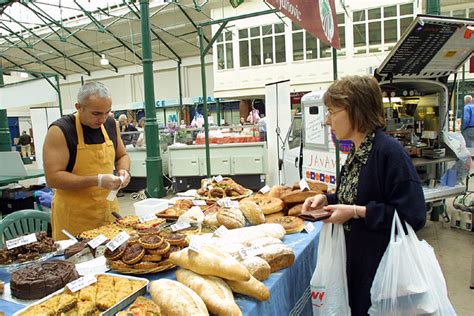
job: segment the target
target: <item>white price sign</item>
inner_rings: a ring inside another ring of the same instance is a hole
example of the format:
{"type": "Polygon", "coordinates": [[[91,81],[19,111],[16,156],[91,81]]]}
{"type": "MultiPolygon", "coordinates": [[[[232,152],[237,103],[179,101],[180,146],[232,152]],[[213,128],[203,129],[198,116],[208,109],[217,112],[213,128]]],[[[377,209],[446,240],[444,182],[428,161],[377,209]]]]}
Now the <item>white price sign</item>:
{"type": "Polygon", "coordinates": [[[94,283],[98,281],[97,280],[93,275],[86,275],[76,280],[71,282],[66,285],[70,290],[73,293],[94,283]]]}
{"type": "Polygon", "coordinates": [[[204,200],[194,200],[192,201],[194,206],[203,206],[207,205],[206,201],[204,200]]]}
{"type": "Polygon", "coordinates": [[[225,226],[221,225],[214,233],[214,235],[219,237],[223,238],[228,234],[228,230],[225,226]]]}
{"type": "Polygon", "coordinates": [[[252,246],[254,247],[245,248],[240,250],[239,252],[242,259],[245,259],[249,257],[253,257],[259,255],[263,253],[263,248],[259,246],[252,246]]]}
{"type": "Polygon", "coordinates": [[[229,198],[225,198],[218,200],[218,204],[223,207],[228,208],[239,208],[239,202],[237,201],[233,201],[229,198]]]}
{"type": "Polygon", "coordinates": [[[115,236],[115,238],[106,244],[106,246],[110,251],[114,251],[115,250],[130,238],[130,236],[125,232],[120,232],[119,234],[115,236]]]}
{"type": "Polygon", "coordinates": [[[214,181],[218,183],[223,181],[223,177],[220,175],[216,176],[213,178],[214,181]]]}
{"type": "Polygon", "coordinates": [[[311,233],[315,229],[313,224],[310,222],[309,222],[305,224],[304,229],[307,233],[311,233]]]}
{"type": "Polygon", "coordinates": [[[100,245],[107,240],[107,236],[106,238],[103,234],[101,234],[96,237],[88,242],[88,245],[93,249],[95,249],[100,245]]]}
{"type": "Polygon", "coordinates": [[[154,220],[158,219],[156,218],[158,217],[154,214],[146,214],[148,215],[140,216],[139,219],[140,223],[143,223],[148,222],[154,220]]]}
{"type": "Polygon", "coordinates": [[[28,244],[32,243],[37,241],[36,234],[34,233],[31,234],[22,236],[14,239],[8,240],[6,242],[7,249],[11,249],[15,248],[28,244]]]}
{"type": "Polygon", "coordinates": [[[178,223],[171,225],[171,230],[174,232],[185,229],[190,227],[192,226],[188,223],[182,222],[178,222],[178,223]]]}
{"type": "Polygon", "coordinates": [[[302,191],[306,190],[304,189],[310,190],[310,189],[306,180],[306,178],[305,180],[304,178],[299,181],[300,190],[302,191]]]}
{"type": "Polygon", "coordinates": [[[266,185],[260,189],[259,192],[262,192],[260,193],[264,194],[270,191],[271,189],[269,185],[266,185]]]}
{"type": "Polygon", "coordinates": [[[191,241],[189,245],[189,249],[195,252],[200,252],[201,246],[201,244],[197,241],[195,240],[197,239],[191,239],[191,241]]]}

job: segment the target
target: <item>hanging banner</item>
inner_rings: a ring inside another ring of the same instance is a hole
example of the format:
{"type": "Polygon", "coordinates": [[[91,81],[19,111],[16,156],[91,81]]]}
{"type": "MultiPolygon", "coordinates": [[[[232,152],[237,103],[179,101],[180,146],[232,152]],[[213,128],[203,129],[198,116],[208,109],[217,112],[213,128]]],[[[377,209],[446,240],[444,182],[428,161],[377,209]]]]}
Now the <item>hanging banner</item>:
{"type": "Polygon", "coordinates": [[[275,7],[301,27],[322,41],[337,49],[340,49],[340,42],[338,30],[334,0],[267,0],[267,2],[275,7]]]}

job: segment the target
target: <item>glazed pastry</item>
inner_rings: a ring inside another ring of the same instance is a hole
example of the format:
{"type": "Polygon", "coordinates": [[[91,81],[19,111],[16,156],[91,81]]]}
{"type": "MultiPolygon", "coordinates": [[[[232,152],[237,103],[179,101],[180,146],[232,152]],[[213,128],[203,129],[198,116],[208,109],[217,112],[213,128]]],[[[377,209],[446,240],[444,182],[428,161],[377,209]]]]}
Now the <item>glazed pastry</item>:
{"type": "Polygon", "coordinates": [[[145,254],[145,249],[139,244],[135,244],[128,247],[127,248],[122,258],[123,262],[127,264],[134,264],[138,262],[142,259],[145,254]]]}
{"type": "Polygon", "coordinates": [[[118,260],[122,257],[125,252],[125,251],[127,248],[127,243],[125,242],[113,251],[110,251],[110,249],[108,247],[105,251],[104,255],[107,259],[112,260],[118,260]]]}
{"type": "Polygon", "coordinates": [[[170,254],[174,252],[176,252],[182,249],[180,248],[182,247],[178,246],[172,245],[174,246],[170,246],[170,248],[166,253],[161,256],[166,259],[167,258],[169,258],[170,254]]]}
{"type": "Polygon", "coordinates": [[[165,253],[170,249],[170,245],[167,241],[163,241],[159,247],[155,249],[148,249],[148,252],[151,254],[157,255],[161,255],[165,253]]]}
{"type": "Polygon", "coordinates": [[[140,237],[139,242],[142,246],[143,248],[148,249],[155,249],[159,247],[163,242],[163,238],[157,235],[148,235],[140,237]]]}
{"type": "Polygon", "coordinates": [[[171,245],[174,245],[181,246],[185,245],[185,241],[186,235],[173,233],[164,237],[167,242],[171,245]]]}
{"type": "Polygon", "coordinates": [[[154,254],[145,254],[145,255],[142,259],[143,262],[158,262],[162,260],[162,255],[154,254]]]}
{"type": "Polygon", "coordinates": [[[142,229],[137,231],[139,236],[150,235],[156,235],[160,233],[160,228],[156,226],[155,227],[151,227],[146,229],[142,229]]]}

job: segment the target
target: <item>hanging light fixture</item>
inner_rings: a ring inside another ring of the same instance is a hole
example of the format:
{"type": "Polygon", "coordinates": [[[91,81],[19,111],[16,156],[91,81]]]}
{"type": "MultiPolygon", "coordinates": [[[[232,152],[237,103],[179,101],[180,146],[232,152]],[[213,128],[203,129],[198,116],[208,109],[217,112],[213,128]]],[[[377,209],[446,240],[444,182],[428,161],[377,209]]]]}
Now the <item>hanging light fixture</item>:
{"type": "Polygon", "coordinates": [[[100,64],[104,66],[109,65],[109,61],[106,57],[105,54],[103,54],[101,55],[100,64]]]}

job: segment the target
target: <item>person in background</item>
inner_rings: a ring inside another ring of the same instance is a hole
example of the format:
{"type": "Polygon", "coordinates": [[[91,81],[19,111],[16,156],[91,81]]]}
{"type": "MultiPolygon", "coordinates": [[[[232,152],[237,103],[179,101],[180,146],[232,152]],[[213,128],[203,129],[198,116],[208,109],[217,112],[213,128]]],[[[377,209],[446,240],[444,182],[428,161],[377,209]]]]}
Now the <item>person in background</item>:
{"type": "Polygon", "coordinates": [[[260,138],[260,141],[266,141],[266,132],[267,134],[266,127],[266,118],[264,114],[262,114],[264,113],[260,114],[260,120],[259,120],[257,125],[258,125],[259,134],[260,138]]]}
{"type": "Polygon", "coordinates": [[[260,119],[260,117],[259,110],[254,108],[253,104],[251,104],[251,110],[247,118],[247,122],[254,125],[255,124],[257,124],[260,119]]]}
{"type": "MultiPolygon", "coordinates": [[[[128,122],[127,116],[125,114],[121,114],[118,119],[120,127],[120,131],[121,133],[128,132],[136,132],[138,131],[136,127],[132,124],[128,122]]],[[[125,146],[132,144],[134,144],[137,138],[135,134],[121,134],[121,137],[123,142],[125,146]]]]}
{"type": "Polygon", "coordinates": [[[56,189],[52,205],[52,230],[54,239],[59,240],[68,238],[61,232],[64,228],[73,235],[108,224],[115,220],[111,213],[120,211],[117,200],[107,201],[108,192],[127,186],[130,180],[130,161],[120,136],[118,123],[109,114],[112,104],[112,97],[107,87],[99,82],[92,82],[84,85],[78,91],[76,107],[77,113],[66,115],[52,123],[46,136],[43,151],[44,168],[46,180],[49,187],[56,189]],[[116,169],[118,176],[114,175],[116,169]]]}
{"type": "Polygon", "coordinates": [[[140,133],[136,142],[136,147],[144,147],[145,145],[145,138],[144,134],[145,130],[144,128],[145,122],[145,118],[141,118],[138,123],[137,129],[140,133]]]}
{"type": "Polygon", "coordinates": [[[21,136],[19,138],[19,143],[21,147],[21,154],[23,158],[30,157],[31,157],[31,140],[32,140],[29,134],[28,135],[26,131],[23,131],[21,136]]]}
{"type": "Polygon", "coordinates": [[[426,209],[422,186],[412,161],[400,143],[383,131],[385,124],[381,90],[376,80],[369,76],[351,76],[334,82],[323,96],[324,103],[327,107],[326,123],[335,133],[337,140],[351,140],[353,145],[339,176],[335,193],[319,194],[306,200],[302,206],[303,214],[308,211],[319,212],[323,215],[327,215],[326,223],[343,224],[346,244],[349,303],[352,315],[367,315],[371,302],[370,292],[376,271],[389,242],[393,217],[396,210],[402,222],[406,222],[416,230],[422,228],[426,221],[426,209]]]}
{"type": "Polygon", "coordinates": [[[466,142],[466,147],[474,147],[474,103],[473,99],[471,95],[466,95],[464,98],[464,109],[462,129],[462,135],[463,135],[466,142]]]}

